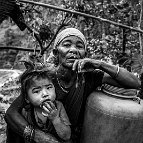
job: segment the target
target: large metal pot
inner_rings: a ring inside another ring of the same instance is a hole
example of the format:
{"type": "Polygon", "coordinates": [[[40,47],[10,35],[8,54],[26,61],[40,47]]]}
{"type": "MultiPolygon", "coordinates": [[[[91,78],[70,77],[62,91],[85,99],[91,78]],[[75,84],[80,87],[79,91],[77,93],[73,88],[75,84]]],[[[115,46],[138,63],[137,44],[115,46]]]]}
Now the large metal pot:
{"type": "Polygon", "coordinates": [[[143,141],[143,101],[141,100],[137,100],[138,98],[134,95],[135,96],[132,95],[122,94],[125,90],[122,93],[119,88],[115,88],[118,90],[114,90],[114,94],[109,92],[112,91],[105,88],[103,88],[103,90],[97,92],[93,92],[89,97],[87,101],[83,128],[81,142],[84,143],[142,143],[143,141]],[[120,91],[120,94],[116,94],[116,91],[120,91]]]}

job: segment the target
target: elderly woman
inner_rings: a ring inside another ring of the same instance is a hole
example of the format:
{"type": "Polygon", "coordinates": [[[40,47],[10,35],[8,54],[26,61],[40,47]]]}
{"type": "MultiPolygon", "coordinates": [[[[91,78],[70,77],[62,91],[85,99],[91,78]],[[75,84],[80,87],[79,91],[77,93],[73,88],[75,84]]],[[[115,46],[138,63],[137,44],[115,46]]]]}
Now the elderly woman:
{"type": "MultiPolygon", "coordinates": [[[[95,59],[86,58],[86,40],[84,36],[78,29],[72,28],[67,28],[59,33],[56,38],[54,44],[53,53],[56,60],[56,64],[51,70],[55,70],[56,77],[54,81],[56,88],[56,94],[59,94],[59,100],[63,103],[71,123],[72,133],[72,140],[75,142],[79,142],[82,127],[83,119],[85,103],[88,95],[89,95],[104,83],[120,87],[136,89],[140,87],[140,83],[139,79],[129,72],[123,68],[118,67],[95,59]]],[[[11,129],[15,131],[18,135],[23,136],[23,134],[27,134],[26,138],[31,138],[31,130],[26,130],[29,125],[26,121],[20,114],[23,104],[23,99],[20,95],[12,104],[8,110],[7,110],[5,118],[11,129]]],[[[34,132],[33,141],[42,143],[46,142],[50,143],[57,142],[56,138],[47,133],[46,134],[35,128],[34,132]]]]}

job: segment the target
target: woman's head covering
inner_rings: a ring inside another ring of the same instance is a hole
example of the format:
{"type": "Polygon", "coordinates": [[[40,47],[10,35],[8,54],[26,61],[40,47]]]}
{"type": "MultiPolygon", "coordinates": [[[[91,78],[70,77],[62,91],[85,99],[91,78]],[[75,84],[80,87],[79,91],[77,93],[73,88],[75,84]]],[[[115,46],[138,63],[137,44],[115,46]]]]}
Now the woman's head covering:
{"type": "Polygon", "coordinates": [[[80,38],[83,42],[85,46],[86,49],[86,41],[85,37],[78,29],[74,28],[67,28],[65,29],[58,34],[55,40],[54,44],[54,48],[55,48],[59,45],[61,41],[67,37],[71,36],[75,36],[80,38]]]}

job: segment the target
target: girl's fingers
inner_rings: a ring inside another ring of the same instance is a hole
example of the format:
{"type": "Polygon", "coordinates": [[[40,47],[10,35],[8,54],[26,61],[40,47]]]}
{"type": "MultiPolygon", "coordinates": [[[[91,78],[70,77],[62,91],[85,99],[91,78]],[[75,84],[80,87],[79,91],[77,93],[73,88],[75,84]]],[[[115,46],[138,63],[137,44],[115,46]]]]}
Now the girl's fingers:
{"type": "Polygon", "coordinates": [[[54,103],[50,101],[51,102],[48,102],[50,106],[52,109],[53,110],[57,109],[56,108],[55,104],[54,103]]]}
{"type": "Polygon", "coordinates": [[[49,115],[49,114],[42,112],[42,115],[46,117],[50,116],[49,115]]]}
{"type": "Polygon", "coordinates": [[[50,112],[44,105],[43,107],[44,111],[42,113],[43,116],[48,117],[50,113],[50,112]]]}
{"type": "Polygon", "coordinates": [[[51,112],[44,104],[43,108],[45,112],[50,113],[51,112]]]}
{"type": "Polygon", "coordinates": [[[50,111],[52,111],[53,110],[50,104],[49,105],[49,101],[48,103],[44,103],[44,104],[43,108],[44,106],[50,111]]]}

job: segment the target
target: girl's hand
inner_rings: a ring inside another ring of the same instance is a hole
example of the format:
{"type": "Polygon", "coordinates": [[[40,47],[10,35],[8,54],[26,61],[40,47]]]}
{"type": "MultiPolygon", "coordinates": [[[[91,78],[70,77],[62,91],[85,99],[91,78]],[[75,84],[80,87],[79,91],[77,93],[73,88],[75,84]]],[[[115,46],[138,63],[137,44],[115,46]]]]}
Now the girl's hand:
{"type": "Polygon", "coordinates": [[[83,58],[85,59],[75,60],[75,61],[73,65],[73,66],[72,70],[75,71],[76,69],[79,73],[82,72],[86,72],[93,71],[95,69],[99,69],[101,65],[101,61],[99,60],[97,60],[89,58],[83,58]]]}
{"type": "Polygon", "coordinates": [[[59,111],[56,107],[54,103],[51,101],[47,101],[49,102],[45,102],[43,105],[43,110],[45,111],[42,112],[43,116],[48,117],[48,119],[53,120],[54,120],[54,119],[59,117],[59,111]]]}

